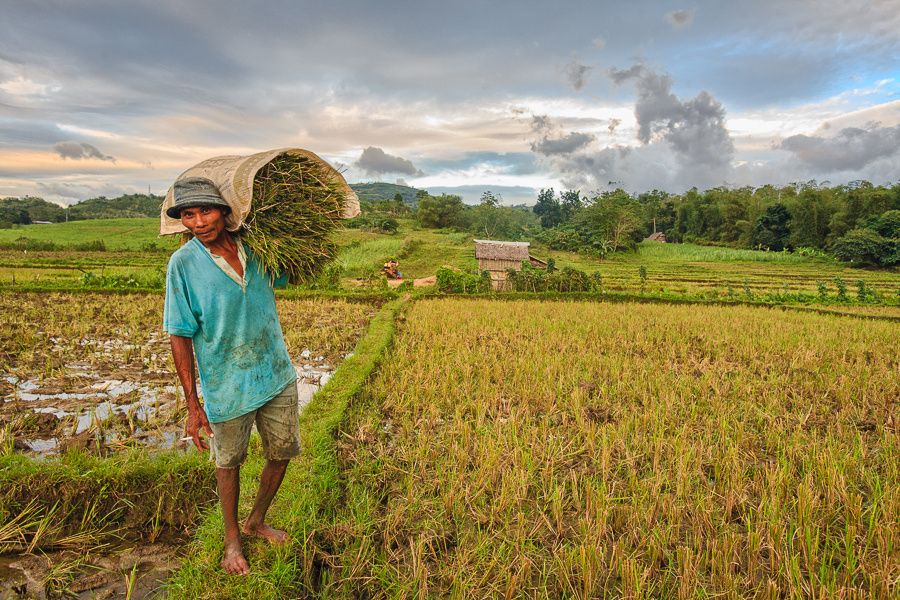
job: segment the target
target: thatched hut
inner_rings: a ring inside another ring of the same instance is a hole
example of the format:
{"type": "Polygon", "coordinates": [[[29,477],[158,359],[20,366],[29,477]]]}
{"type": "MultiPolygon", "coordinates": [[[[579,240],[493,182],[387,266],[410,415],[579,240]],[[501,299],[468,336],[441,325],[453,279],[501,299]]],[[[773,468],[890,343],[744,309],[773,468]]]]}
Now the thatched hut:
{"type": "Polygon", "coordinates": [[[533,257],[529,253],[530,244],[526,242],[514,242],[487,240],[474,240],[475,246],[475,254],[479,264],[479,270],[489,272],[493,289],[499,291],[506,289],[507,285],[507,269],[521,270],[523,261],[529,261],[534,267],[546,268],[545,262],[533,257]]]}
{"type": "Polygon", "coordinates": [[[667,242],[666,235],[662,232],[654,232],[644,240],[647,241],[655,241],[665,243],[667,242]]]}

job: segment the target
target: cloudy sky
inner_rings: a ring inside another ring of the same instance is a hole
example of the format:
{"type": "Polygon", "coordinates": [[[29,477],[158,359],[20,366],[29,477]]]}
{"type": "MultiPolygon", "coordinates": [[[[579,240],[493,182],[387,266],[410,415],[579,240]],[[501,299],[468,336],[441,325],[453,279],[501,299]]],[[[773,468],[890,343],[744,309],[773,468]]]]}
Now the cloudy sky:
{"type": "Polygon", "coordinates": [[[859,179],[892,184],[900,175],[900,0],[704,2],[507,1],[291,1],[241,2],[182,0],[0,0],[0,196],[36,195],[65,204],[94,196],[151,190],[162,194],[180,172],[204,158],[291,146],[310,149],[343,168],[348,181],[399,181],[435,192],[456,192],[475,202],[485,188],[501,193],[505,203],[533,202],[539,187],[579,188],[588,193],[619,186],[635,191],[824,180],[837,184],[859,179]]]}

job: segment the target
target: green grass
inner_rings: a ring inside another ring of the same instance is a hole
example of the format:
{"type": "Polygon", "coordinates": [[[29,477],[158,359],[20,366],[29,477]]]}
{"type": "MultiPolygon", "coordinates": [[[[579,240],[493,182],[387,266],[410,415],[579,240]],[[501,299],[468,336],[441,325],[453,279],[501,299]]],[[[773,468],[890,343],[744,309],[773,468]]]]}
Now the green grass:
{"type": "Polygon", "coordinates": [[[402,219],[400,232],[391,236],[351,230],[339,232],[340,249],[337,262],[345,268],[345,276],[352,279],[365,277],[373,270],[378,270],[390,257],[399,261],[404,278],[411,279],[433,276],[441,266],[448,265],[463,269],[477,269],[477,263],[474,258],[474,249],[471,236],[447,231],[418,228],[412,220],[402,219]]]}
{"type": "Polygon", "coordinates": [[[336,263],[344,269],[345,276],[352,278],[364,278],[374,271],[378,271],[389,258],[396,258],[405,244],[403,237],[388,237],[371,234],[370,238],[362,240],[355,240],[348,245],[341,248],[338,253],[336,263]]]}
{"type": "Polygon", "coordinates": [[[832,263],[836,261],[827,259],[812,259],[795,253],[783,252],[774,252],[722,247],[704,246],[693,244],[666,244],[655,242],[643,242],[639,244],[638,257],[642,260],[705,262],[759,262],[789,264],[808,264],[812,262],[821,262],[832,263]]]}
{"type": "Polygon", "coordinates": [[[12,243],[22,238],[43,242],[51,242],[65,246],[97,241],[103,241],[108,250],[141,250],[153,245],[163,249],[175,249],[178,245],[178,236],[159,236],[159,220],[154,218],[130,218],[128,219],[100,219],[41,225],[32,225],[18,226],[12,229],[0,229],[0,244],[12,243]]]}

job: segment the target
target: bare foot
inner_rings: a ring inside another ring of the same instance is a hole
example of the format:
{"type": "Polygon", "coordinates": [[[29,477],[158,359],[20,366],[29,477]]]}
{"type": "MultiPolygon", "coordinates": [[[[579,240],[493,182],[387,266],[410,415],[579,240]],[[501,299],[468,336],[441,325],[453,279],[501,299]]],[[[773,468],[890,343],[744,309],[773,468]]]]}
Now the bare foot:
{"type": "Polygon", "coordinates": [[[271,544],[275,546],[283,546],[289,541],[290,537],[285,531],[279,530],[272,527],[265,523],[257,525],[252,525],[246,522],[242,529],[244,534],[262,538],[266,540],[271,544]]]}
{"type": "Polygon", "coordinates": [[[249,566],[242,552],[239,540],[225,543],[224,556],[220,566],[228,573],[234,575],[247,575],[251,572],[249,566]]]}

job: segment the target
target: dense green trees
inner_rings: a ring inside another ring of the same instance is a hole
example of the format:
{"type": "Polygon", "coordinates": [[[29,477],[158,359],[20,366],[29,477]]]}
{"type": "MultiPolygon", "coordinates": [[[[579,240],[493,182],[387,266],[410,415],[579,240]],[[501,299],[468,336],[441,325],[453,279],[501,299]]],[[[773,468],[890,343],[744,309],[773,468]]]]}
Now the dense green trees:
{"type": "Polygon", "coordinates": [[[468,207],[459,215],[457,225],[460,228],[470,232],[477,237],[487,239],[517,240],[530,231],[536,231],[540,229],[539,220],[532,211],[524,208],[501,206],[501,198],[488,190],[483,194],[479,205],[472,207],[468,207]]]}
{"type": "MultiPolygon", "coordinates": [[[[23,211],[28,214],[29,222],[41,221],[56,222],[95,219],[141,217],[159,217],[163,197],[144,194],[126,194],[113,198],[99,197],[85,200],[65,208],[39,198],[27,196],[22,198],[5,198],[0,201],[0,209],[6,214],[10,211],[23,211]]],[[[0,214],[0,222],[6,219],[0,214]]],[[[17,224],[22,221],[12,221],[17,224]]]]}
{"type": "Polygon", "coordinates": [[[754,248],[779,251],[784,249],[791,234],[790,224],[791,220],[791,215],[785,206],[779,202],[768,207],[763,215],[757,220],[752,232],[751,243],[754,248]]]}
{"type": "Polygon", "coordinates": [[[6,207],[0,206],[0,228],[9,228],[14,225],[29,224],[32,222],[29,214],[26,210],[22,208],[6,207]]]}
{"type": "Polygon", "coordinates": [[[423,227],[442,228],[460,225],[460,216],[465,207],[460,196],[443,194],[439,196],[432,196],[427,194],[419,194],[418,200],[417,219],[423,227]]]}
{"type": "MultiPolygon", "coordinates": [[[[29,196],[19,198],[11,197],[0,199],[0,208],[10,212],[7,214],[20,214],[23,210],[28,216],[28,222],[40,221],[59,222],[66,220],[65,209],[58,205],[44,200],[40,198],[29,196]]],[[[21,222],[21,220],[12,222],[21,222]]]]}
{"type": "Polygon", "coordinates": [[[606,192],[589,201],[580,202],[581,208],[573,212],[572,223],[582,239],[599,254],[605,254],[612,251],[633,249],[636,243],[644,236],[644,213],[637,201],[622,190],[616,190],[612,192],[606,192]]]}
{"type": "Polygon", "coordinates": [[[553,249],[578,250],[602,254],[632,246],[634,241],[655,231],[662,231],[672,241],[779,250],[805,247],[834,252],[839,258],[859,264],[880,265],[897,265],[898,224],[900,220],[900,183],[889,188],[861,181],[831,188],[811,181],[780,187],[771,185],[737,188],[718,187],[701,192],[695,188],[677,196],[656,190],[633,196],[619,190],[573,201],[577,192],[555,193],[553,189],[541,190],[533,210],[544,229],[539,237],[553,249]]]}
{"type": "Polygon", "coordinates": [[[563,220],[561,208],[559,200],[555,196],[554,189],[542,189],[538,195],[537,201],[533,209],[534,214],[539,217],[541,226],[545,228],[551,228],[561,224],[563,220]]]}
{"type": "Polygon", "coordinates": [[[443,228],[450,227],[469,232],[474,236],[489,239],[520,239],[529,233],[540,229],[540,221],[529,208],[502,206],[500,196],[488,191],[483,194],[480,203],[475,206],[465,205],[459,196],[449,195],[432,196],[423,192],[417,197],[418,207],[415,217],[421,226],[432,228],[443,228]]]}

